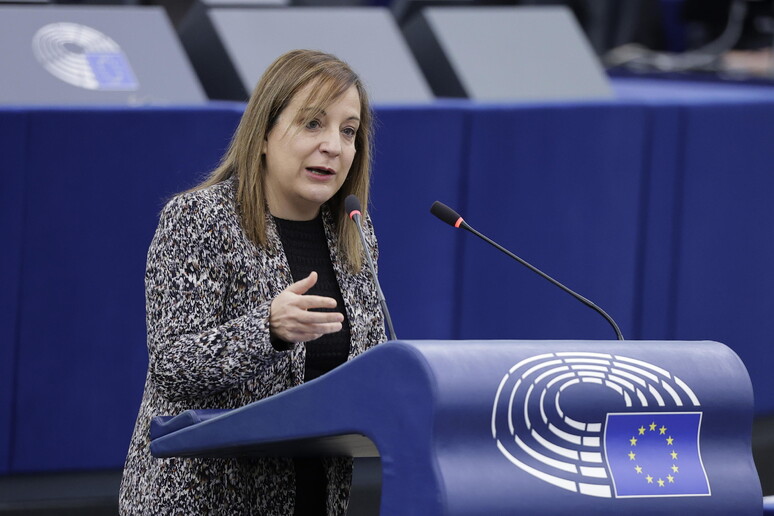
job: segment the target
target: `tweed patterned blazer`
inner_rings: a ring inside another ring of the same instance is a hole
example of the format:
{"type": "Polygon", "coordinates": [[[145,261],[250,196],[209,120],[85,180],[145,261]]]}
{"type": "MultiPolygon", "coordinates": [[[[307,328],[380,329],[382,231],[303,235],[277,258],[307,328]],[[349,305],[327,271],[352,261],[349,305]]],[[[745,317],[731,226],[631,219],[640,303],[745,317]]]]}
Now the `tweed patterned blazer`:
{"type": "MultiPolygon", "coordinates": [[[[149,452],[149,426],[152,416],[177,414],[189,409],[237,408],[303,383],[305,352],[304,343],[295,343],[288,351],[278,351],[271,345],[268,320],[271,301],[292,282],[290,269],[272,217],[267,217],[268,246],[256,246],[244,235],[235,203],[235,180],[231,179],[202,190],[181,194],[165,206],[148,253],[146,276],[147,337],[149,365],[144,392],[122,478],[119,502],[121,515],[293,515],[295,481],[291,459],[276,458],[210,459],[154,459],[149,452]]],[[[335,219],[324,205],[323,219],[331,257],[351,328],[350,359],[386,339],[383,317],[367,266],[358,274],[350,274],[340,261],[335,219]]],[[[328,482],[328,515],[340,515],[346,513],[352,470],[351,458],[325,459],[328,482]]],[[[375,262],[378,253],[372,224],[366,219],[365,230],[375,262]]]]}

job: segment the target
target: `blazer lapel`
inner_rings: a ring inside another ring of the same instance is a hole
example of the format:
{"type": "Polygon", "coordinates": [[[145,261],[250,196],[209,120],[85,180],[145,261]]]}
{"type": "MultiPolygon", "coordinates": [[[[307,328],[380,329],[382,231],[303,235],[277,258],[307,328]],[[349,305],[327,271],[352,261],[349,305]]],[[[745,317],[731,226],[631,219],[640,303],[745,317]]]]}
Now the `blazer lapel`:
{"type": "Polygon", "coordinates": [[[351,337],[349,360],[365,351],[363,344],[365,342],[367,325],[364,316],[363,308],[364,302],[362,288],[362,281],[356,280],[362,273],[354,275],[348,271],[340,254],[340,248],[338,244],[337,224],[327,205],[323,205],[322,210],[323,221],[331,259],[345,305],[345,310],[350,327],[351,337]]]}

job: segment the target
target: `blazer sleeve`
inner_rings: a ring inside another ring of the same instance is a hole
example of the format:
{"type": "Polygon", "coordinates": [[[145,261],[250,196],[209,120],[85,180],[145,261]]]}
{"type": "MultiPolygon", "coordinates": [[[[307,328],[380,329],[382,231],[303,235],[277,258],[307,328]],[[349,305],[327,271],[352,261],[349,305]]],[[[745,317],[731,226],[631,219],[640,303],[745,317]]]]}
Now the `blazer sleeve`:
{"type": "Polygon", "coordinates": [[[163,210],[157,231],[149,250],[146,273],[146,302],[150,376],[162,395],[172,400],[177,400],[212,395],[240,384],[261,374],[282,369],[282,360],[288,361],[289,352],[279,352],[271,346],[268,320],[271,300],[264,300],[253,310],[230,320],[223,321],[228,285],[228,266],[226,262],[234,232],[229,226],[235,217],[222,202],[216,202],[195,193],[173,199],[163,210]]]}

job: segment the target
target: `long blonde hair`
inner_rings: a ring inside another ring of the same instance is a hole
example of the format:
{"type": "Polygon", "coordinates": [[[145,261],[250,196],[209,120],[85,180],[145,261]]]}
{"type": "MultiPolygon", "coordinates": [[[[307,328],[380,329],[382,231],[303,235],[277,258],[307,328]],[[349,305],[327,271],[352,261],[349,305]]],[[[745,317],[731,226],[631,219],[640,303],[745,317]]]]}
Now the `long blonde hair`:
{"type": "Polygon", "coordinates": [[[355,156],[347,177],[341,188],[328,202],[329,209],[336,219],[341,257],[353,271],[359,271],[362,264],[361,245],[356,228],[343,211],[343,200],[352,193],[361,200],[364,218],[369,198],[372,131],[372,115],[367,94],[361,80],[347,64],[330,54],[309,50],[294,50],[282,55],[269,66],[253,91],[230,144],[219,165],[204,182],[191,190],[199,190],[233,177],[237,180],[236,200],[239,206],[243,230],[256,245],[267,245],[266,224],[267,209],[264,180],[266,166],[264,157],[267,136],[282,112],[301,89],[313,82],[317,85],[302,108],[308,108],[308,120],[303,120],[304,125],[319,115],[319,112],[354,85],[360,97],[360,124],[355,140],[355,156]]]}

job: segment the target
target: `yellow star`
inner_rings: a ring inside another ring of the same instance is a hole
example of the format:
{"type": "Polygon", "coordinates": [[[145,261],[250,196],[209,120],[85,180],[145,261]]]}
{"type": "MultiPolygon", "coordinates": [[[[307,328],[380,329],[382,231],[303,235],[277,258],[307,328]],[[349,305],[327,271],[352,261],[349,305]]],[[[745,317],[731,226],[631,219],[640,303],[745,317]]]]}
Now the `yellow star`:
{"type": "Polygon", "coordinates": [[[630,451],[628,455],[630,459],[631,460],[635,460],[636,455],[635,453],[630,451]]]}
{"type": "Polygon", "coordinates": [[[663,424],[661,428],[659,428],[660,434],[660,435],[664,435],[667,429],[663,424]]]}
{"type": "Polygon", "coordinates": [[[669,482],[670,483],[674,483],[674,477],[672,475],[668,475],[667,478],[669,482]]]}
{"type": "Polygon", "coordinates": [[[657,482],[660,487],[664,487],[665,483],[664,480],[663,480],[659,478],[657,482]]]}
{"type": "Polygon", "coordinates": [[[674,440],[671,436],[667,438],[666,441],[668,445],[672,445],[674,440]]]}
{"type": "Polygon", "coordinates": [[[672,459],[677,459],[678,455],[675,451],[672,451],[671,454],[670,453],[672,459]]]}
{"type": "Polygon", "coordinates": [[[633,436],[630,440],[631,447],[632,446],[636,446],[637,442],[637,439],[634,437],[633,436]]]}
{"type": "Polygon", "coordinates": [[[650,431],[654,431],[655,430],[657,425],[656,424],[655,422],[652,422],[649,426],[650,431]]]}
{"type": "Polygon", "coordinates": [[[638,464],[636,467],[635,465],[635,469],[638,474],[641,474],[642,472],[642,466],[641,468],[638,464]]]}
{"type": "Polygon", "coordinates": [[[653,477],[652,477],[649,475],[646,476],[647,483],[652,484],[653,482],[653,477]]]}
{"type": "Polygon", "coordinates": [[[673,472],[677,473],[679,471],[679,467],[673,464],[674,465],[670,468],[674,471],[673,472]]]}
{"type": "Polygon", "coordinates": [[[642,426],[637,430],[639,431],[639,435],[644,435],[645,431],[646,430],[644,426],[642,426]]]}

